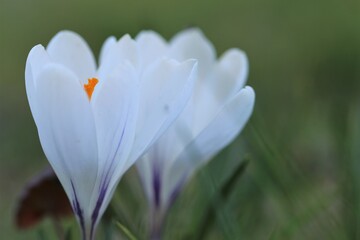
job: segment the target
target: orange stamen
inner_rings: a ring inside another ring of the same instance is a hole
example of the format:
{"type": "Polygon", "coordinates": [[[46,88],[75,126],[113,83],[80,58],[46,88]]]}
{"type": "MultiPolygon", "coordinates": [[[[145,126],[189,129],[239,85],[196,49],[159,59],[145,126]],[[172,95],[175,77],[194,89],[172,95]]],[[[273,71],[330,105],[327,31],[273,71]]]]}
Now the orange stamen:
{"type": "Polygon", "coordinates": [[[97,78],[89,78],[87,84],[84,84],[84,88],[88,96],[89,100],[91,100],[91,97],[93,93],[95,87],[99,81],[97,78]]]}

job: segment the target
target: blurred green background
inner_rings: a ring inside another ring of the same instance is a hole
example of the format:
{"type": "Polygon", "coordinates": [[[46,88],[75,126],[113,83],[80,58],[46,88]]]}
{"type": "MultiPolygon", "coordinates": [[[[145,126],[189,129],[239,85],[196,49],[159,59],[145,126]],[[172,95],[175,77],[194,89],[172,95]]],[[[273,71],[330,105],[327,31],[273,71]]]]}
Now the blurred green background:
{"type": "MultiPolygon", "coordinates": [[[[97,55],[104,40],[111,34],[118,38],[127,32],[134,36],[143,29],[154,29],[168,39],[180,30],[190,26],[198,26],[214,44],[219,54],[232,47],[242,48],[248,55],[250,63],[249,85],[253,86],[257,94],[255,110],[252,119],[238,139],[220,154],[189,183],[172,210],[166,226],[165,239],[360,239],[360,54],[360,0],[304,0],[300,1],[268,0],[201,0],[197,1],[135,0],[72,1],[60,0],[0,0],[0,201],[0,239],[37,239],[37,231],[51,225],[47,220],[34,230],[18,231],[13,224],[16,201],[25,183],[48,164],[43,155],[26,97],[24,82],[25,61],[29,50],[38,43],[46,44],[60,30],[69,29],[77,32],[85,38],[97,55]],[[216,193],[233,174],[235,169],[244,159],[248,160],[248,166],[244,174],[232,183],[222,201],[211,203],[216,193]]],[[[117,217],[142,240],[147,225],[146,204],[135,171],[130,171],[121,182],[113,204],[118,213],[117,217]]]]}

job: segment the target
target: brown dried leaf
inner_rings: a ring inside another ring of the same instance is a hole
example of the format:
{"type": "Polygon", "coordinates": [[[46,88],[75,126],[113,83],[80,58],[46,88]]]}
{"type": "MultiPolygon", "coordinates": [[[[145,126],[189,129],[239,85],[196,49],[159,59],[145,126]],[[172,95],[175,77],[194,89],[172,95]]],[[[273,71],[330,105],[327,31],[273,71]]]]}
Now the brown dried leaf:
{"type": "Polygon", "coordinates": [[[72,209],[65,192],[62,187],[58,179],[52,169],[48,168],[32,179],[30,181],[25,187],[20,197],[16,211],[16,224],[18,228],[23,229],[31,227],[35,225],[45,217],[47,216],[56,219],[58,219],[72,215],[72,209]]]}

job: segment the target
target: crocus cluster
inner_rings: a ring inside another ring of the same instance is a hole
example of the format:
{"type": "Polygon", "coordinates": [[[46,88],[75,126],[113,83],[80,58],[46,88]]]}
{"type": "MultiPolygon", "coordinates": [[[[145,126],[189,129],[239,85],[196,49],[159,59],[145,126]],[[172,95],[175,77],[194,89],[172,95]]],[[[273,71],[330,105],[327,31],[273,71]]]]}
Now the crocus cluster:
{"type": "Polygon", "coordinates": [[[244,126],[252,112],[255,97],[252,88],[244,86],[247,74],[247,60],[244,53],[236,49],[229,50],[217,61],[214,48],[198,29],[191,29],[180,33],[168,43],[155,32],[147,31],[142,32],[134,39],[127,35],[118,40],[113,37],[107,39],[102,48],[98,64],[86,42],[76,33],[65,31],[58,33],[45,48],[41,45],[36,45],[30,52],[27,60],[25,75],[27,96],[43,150],[65,190],[81,228],[84,240],[94,239],[96,227],[108,204],[122,175],[137,161],[137,166],[152,208],[165,212],[173,199],[195,170],[232,141],[244,126]]]}
{"type": "Polygon", "coordinates": [[[151,39],[164,49],[162,53],[179,61],[191,58],[198,59],[198,73],[191,99],[181,114],[177,119],[159,139],[136,163],[141,178],[149,201],[155,224],[153,234],[158,235],[161,227],[161,223],[167,210],[185,184],[196,170],[227,145],[238,135],[248,120],[253,110],[255,95],[251,87],[245,86],[248,70],[248,63],[246,55],[238,49],[227,50],[217,61],[215,48],[198,29],[189,29],[179,33],[167,44],[160,36],[153,32],[144,32],[140,34],[140,39],[151,39]]]}

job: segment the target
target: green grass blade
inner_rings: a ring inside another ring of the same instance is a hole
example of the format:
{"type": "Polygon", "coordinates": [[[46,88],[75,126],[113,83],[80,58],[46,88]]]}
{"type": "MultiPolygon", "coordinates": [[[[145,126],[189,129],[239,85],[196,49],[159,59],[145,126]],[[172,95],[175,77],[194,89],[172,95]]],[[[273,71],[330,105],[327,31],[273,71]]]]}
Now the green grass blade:
{"type": "Polygon", "coordinates": [[[137,240],[137,239],[131,232],[131,231],[119,222],[116,222],[116,225],[122,232],[127,238],[127,239],[132,240],[137,240]]]}

